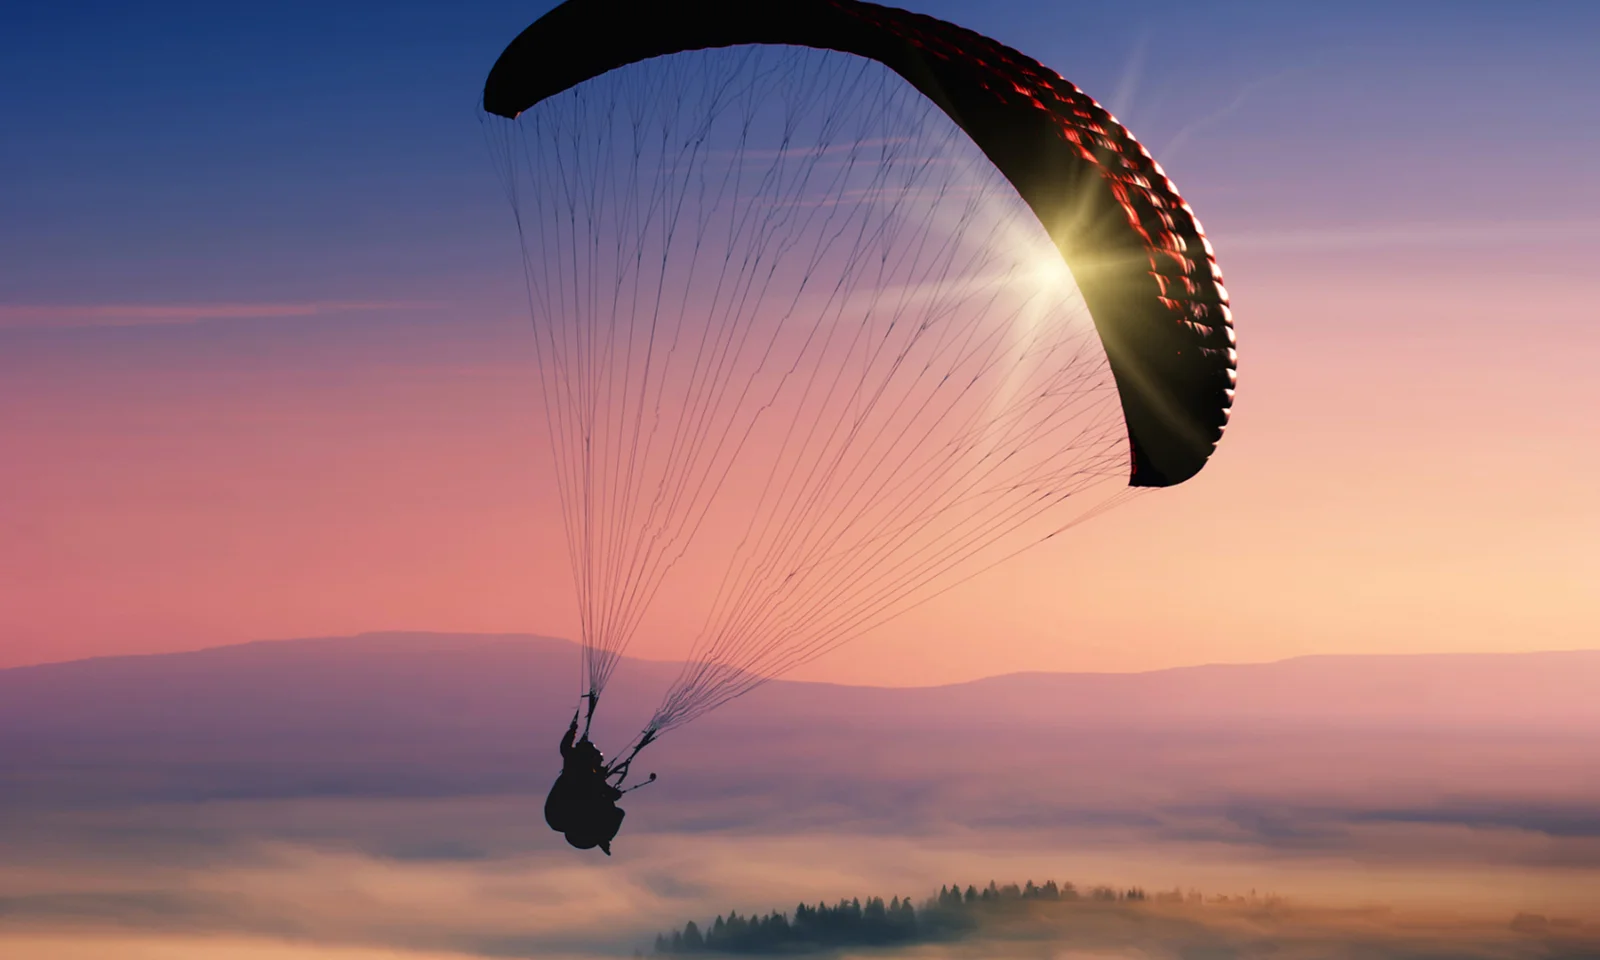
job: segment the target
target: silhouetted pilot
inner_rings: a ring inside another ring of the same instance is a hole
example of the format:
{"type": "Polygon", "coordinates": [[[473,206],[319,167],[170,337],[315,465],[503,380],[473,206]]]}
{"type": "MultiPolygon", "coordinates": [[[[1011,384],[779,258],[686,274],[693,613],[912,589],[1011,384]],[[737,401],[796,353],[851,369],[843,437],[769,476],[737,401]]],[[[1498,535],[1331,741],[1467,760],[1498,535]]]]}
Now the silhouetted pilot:
{"type": "Polygon", "coordinates": [[[550,791],[545,806],[546,823],[555,831],[563,833],[569,844],[580,849],[598,847],[610,856],[610,843],[617,834],[625,814],[616,804],[623,792],[608,781],[612,773],[606,768],[601,751],[586,737],[576,742],[578,724],[575,717],[561,741],[560,747],[563,760],[563,770],[550,791]]]}

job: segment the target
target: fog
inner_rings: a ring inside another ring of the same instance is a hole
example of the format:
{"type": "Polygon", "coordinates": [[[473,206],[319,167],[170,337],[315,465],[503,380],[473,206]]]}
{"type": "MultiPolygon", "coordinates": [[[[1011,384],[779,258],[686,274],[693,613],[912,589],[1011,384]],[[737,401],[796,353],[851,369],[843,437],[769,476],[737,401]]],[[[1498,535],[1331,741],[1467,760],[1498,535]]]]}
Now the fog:
{"type": "Polygon", "coordinates": [[[915,956],[1251,957],[1277,943],[1275,956],[1560,956],[1561,943],[1594,940],[1600,870],[1548,856],[1550,840],[1525,830],[1447,825],[1359,830],[1312,850],[1227,840],[1225,823],[1198,839],[1174,839],[1148,827],[960,828],[890,834],[837,831],[623,831],[613,858],[568,849],[542,825],[536,796],[442,800],[337,799],[153,805],[129,810],[40,811],[7,821],[0,833],[0,954],[24,958],[123,957],[603,957],[648,952],[655,934],[734,910],[746,915],[842,898],[898,895],[920,902],[944,884],[1055,880],[1204,894],[1205,903],[1080,905],[1079,913],[1028,917],[987,925],[962,942],[916,947],[915,956]],[[1559,942],[1510,927],[1519,912],[1557,918],[1559,942]]]}

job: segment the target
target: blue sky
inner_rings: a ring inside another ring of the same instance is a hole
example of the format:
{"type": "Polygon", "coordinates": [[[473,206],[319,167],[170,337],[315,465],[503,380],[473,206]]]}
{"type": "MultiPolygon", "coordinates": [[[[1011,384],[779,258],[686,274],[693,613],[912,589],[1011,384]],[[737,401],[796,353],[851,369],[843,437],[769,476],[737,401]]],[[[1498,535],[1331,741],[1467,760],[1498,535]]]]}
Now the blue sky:
{"type": "MultiPolygon", "coordinates": [[[[0,14],[0,87],[8,91],[0,171],[0,302],[95,302],[109,300],[400,298],[414,285],[436,292],[445,277],[464,288],[506,269],[508,223],[476,126],[475,101],[482,77],[505,42],[544,9],[540,3],[93,3],[22,0],[0,14]]],[[[1026,50],[1109,104],[1166,163],[1211,223],[1291,227],[1313,218],[1523,221],[1595,216],[1599,190],[1586,175],[1596,139],[1600,8],[1584,3],[1252,3],[1107,5],[1013,2],[924,2],[916,8],[972,26],[1026,50]]]]}

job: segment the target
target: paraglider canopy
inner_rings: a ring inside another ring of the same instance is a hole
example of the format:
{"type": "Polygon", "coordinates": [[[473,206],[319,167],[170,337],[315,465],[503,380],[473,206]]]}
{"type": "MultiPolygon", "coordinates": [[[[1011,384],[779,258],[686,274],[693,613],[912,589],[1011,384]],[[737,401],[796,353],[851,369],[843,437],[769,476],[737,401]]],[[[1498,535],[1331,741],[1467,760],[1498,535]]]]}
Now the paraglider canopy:
{"type": "Polygon", "coordinates": [[[927,16],[851,0],[567,0],[529,27],[501,55],[484,86],[485,132],[501,163],[522,244],[540,387],[580,613],[589,713],[635,634],[693,634],[690,656],[620,766],[659,735],[727,702],[1144,489],[1190,479],[1206,464],[1229,418],[1235,379],[1234,337],[1221,275],[1199,223],[1151,155],[1099,104],[1038,62],[985,37],[927,16]]]}
{"type": "Polygon", "coordinates": [[[706,0],[666,3],[655,0],[566,0],[524,31],[500,56],[486,83],[482,104],[488,113],[511,118],[557,93],[629,63],[686,51],[749,44],[779,44],[839,51],[877,61],[898,74],[949,116],[979,147],[1038,217],[1074,275],[1102,341],[1120,396],[1131,454],[1129,481],[1132,486],[1167,487],[1192,477],[1205,465],[1228,420],[1236,377],[1235,340],[1223,280],[1198,220],[1149,153],[1099,104],[1040,63],[987,37],[931,17],[855,0],[706,0]]]}

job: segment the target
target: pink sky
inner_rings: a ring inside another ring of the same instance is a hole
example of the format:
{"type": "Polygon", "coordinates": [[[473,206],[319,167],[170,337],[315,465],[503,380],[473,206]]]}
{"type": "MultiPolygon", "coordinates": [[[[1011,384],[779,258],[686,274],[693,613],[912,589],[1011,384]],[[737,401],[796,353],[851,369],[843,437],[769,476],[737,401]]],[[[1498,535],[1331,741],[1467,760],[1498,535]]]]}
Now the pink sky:
{"type": "MultiPolygon", "coordinates": [[[[1459,261],[1483,255],[1481,247],[1420,242],[1399,232],[1298,238],[1316,257],[1274,251],[1283,238],[1217,237],[1242,335],[1242,385],[1233,423],[1215,461],[1190,485],[1147,495],[940,598],[799,674],[845,681],[923,683],[1027,669],[1134,670],[1197,662],[1263,660],[1311,652],[1522,650],[1592,646],[1600,620],[1600,514],[1592,495],[1600,454],[1587,442],[1600,401],[1600,334],[1576,320],[1594,309],[1578,273],[1582,250],[1529,244],[1464,283],[1459,261]]],[[[454,356],[418,348],[425,338],[390,335],[381,318],[329,313],[302,318],[38,333],[25,343],[26,362],[5,369],[1,516],[0,665],[380,628],[575,633],[574,604],[549,484],[521,320],[513,314],[465,324],[454,356]]],[[[673,656],[643,637],[634,653],[673,656]]]]}

